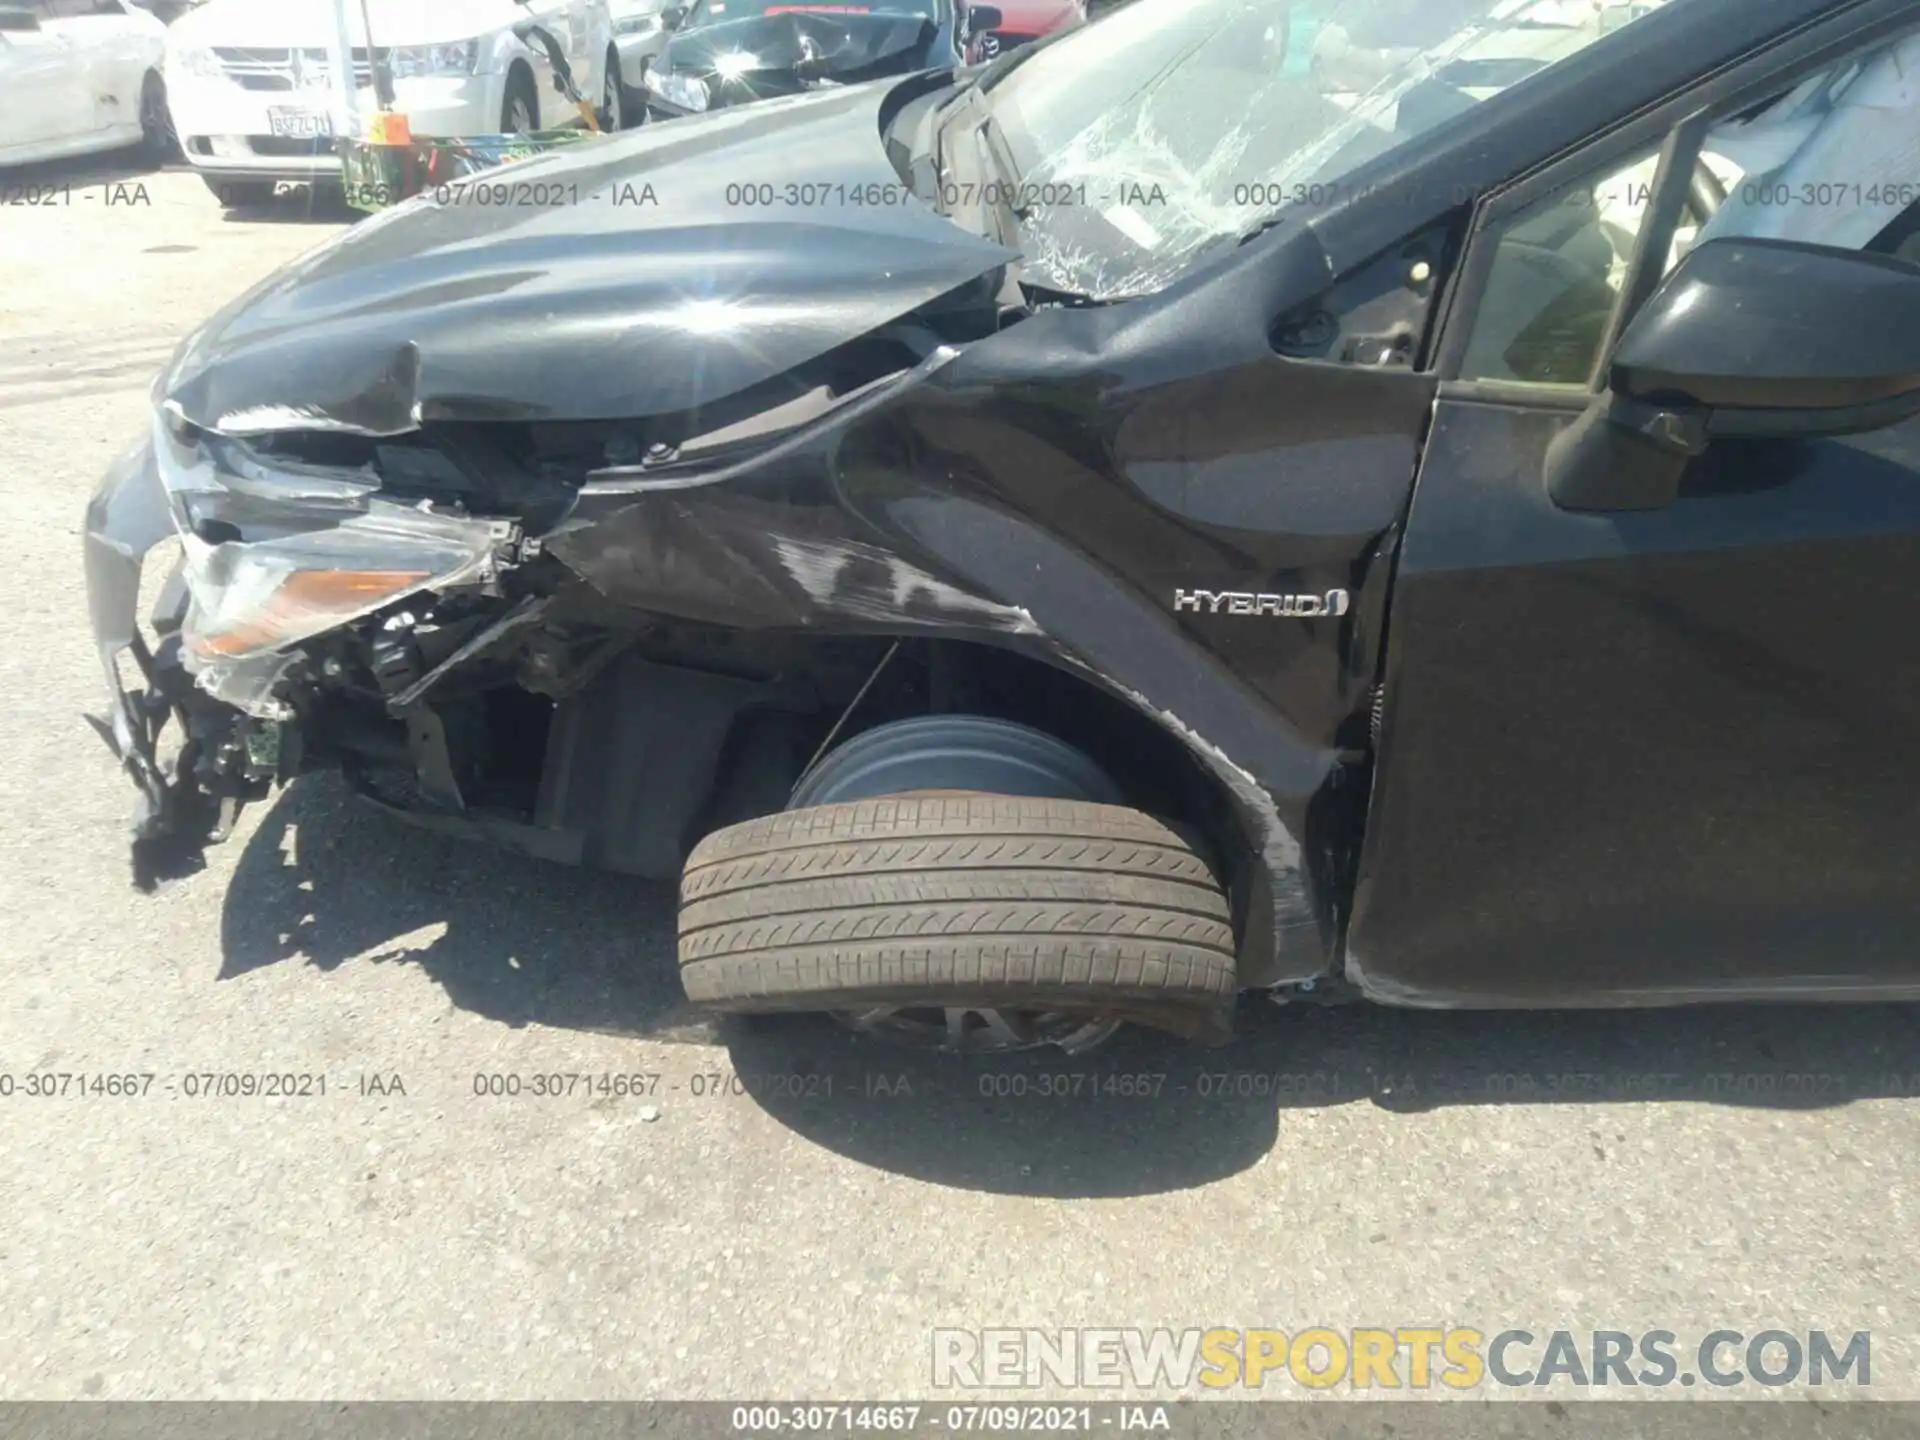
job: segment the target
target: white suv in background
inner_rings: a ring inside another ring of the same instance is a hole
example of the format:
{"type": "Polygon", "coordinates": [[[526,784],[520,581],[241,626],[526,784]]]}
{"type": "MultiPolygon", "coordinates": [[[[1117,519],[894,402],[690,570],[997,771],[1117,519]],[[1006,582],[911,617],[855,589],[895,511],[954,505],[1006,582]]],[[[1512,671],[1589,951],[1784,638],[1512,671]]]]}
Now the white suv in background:
{"type": "Polygon", "coordinates": [[[120,0],[0,0],[0,166],[11,166],[112,149],[145,141],[156,159],[165,157],[167,107],[161,72],[165,27],[157,18],[120,0]]]}
{"type": "MultiPolygon", "coordinates": [[[[186,157],[225,205],[250,204],[269,198],[278,181],[337,181],[341,164],[332,147],[334,95],[329,55],[337,15],[334,0],[212,0],[178,20],[167,32],[167,70],[174,124],[186,157]]],[[[607,0],[365,0],[347,0],[344,9],[354,54],[358,109],[364,117],[375,110],[368,27],[375,50],[385,52],[395,83],[396,109],[406,114],[416,136],[451,137],[556,128],[578,122],[578,112],[553,88],[547,56],[512,35],[513,24],[531,18],[558,38],[583,94],[603,96],[602,107],[616,124],[624,114],[607,0]]]]}

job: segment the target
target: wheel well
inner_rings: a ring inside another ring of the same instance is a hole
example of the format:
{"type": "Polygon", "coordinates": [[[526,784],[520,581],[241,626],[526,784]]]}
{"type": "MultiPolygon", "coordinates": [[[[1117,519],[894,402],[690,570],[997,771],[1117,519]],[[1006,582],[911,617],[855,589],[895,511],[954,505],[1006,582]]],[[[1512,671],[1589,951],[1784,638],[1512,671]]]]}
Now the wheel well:
{"type": "Polygon", "coordinates": [[[503,92],[503,120],[505,107],[514,93],[517,86],[524,86],[532,104],[534,128],[540,128],[540,105],[538,85],[532,68],[524,58],[516,58],[510,62],[503,92]]]}
{"type": "MultiPolygon", "coordinates": [[[[721,789],[727,768],[751,762],[766,733],[782,733],[801,761],[890,721],[931,714],[974,714],[1008,720],[1046,732],[1084,752],[1119,785],[1129,805],[1174,825],[1202,844],[1237,900],[1259,852],[1228,789],[1180,739],[1146,714],[1090,679],[1029,655],[983,642],[913,637],[828,642],[795,636],[782,669],[791,681],[794,668],[806,674],[815,707],[802,719],[798,735],[738,724],[722,763],[721,789]]],[[[719,824],[744,818],[740,806],[721,802],[709,816],[719,824]]]]}
{"type": "MultiPolygon", "coordinates": [[[[1025,724],[1052,734],[1085,752],[1114,778],[1135,808],[1200,829],[1224,859],[1242,846],[1227,793],[1179,739],[1147,715],[1089,679],[1046,662],[992,645],[937,639],[923,643],[928,708],[933,711],[984,714],[1025,724]]],[[[869,726],[850,724],[842,734],[869,726]]]]}
{"type": "Polygon", "coordinates": [[[1183,741],[1150,716],[1091,679],[1038,658],[991,644],[945,639],[903,638],[889,660],[883,659],[893,642],[876,642],[878,674],[850,710],[834,705],[823,718],[828,727],[846,717],[832,737],[835,745],[886,722],[918,714],[979,714],[1016,722],[1054,735],[1088,755],[1119,785],[1128,804],[1185,832],[1215,867],[1232,900],[1236,933],[1255,947],[1270,948],[1270,895],[1259,867],[1259,848],[1229,790],[1183,741]],[[1250,904],[1263,912],[1249,924],[1250,904]]]}
{"type": "MultiPolygon", "coordinates": [[[[1082,752],[1118,784],[1123,802],[1179,830],[1212,865],[1230,896],[1244,973],[1258,976],[1273,958],[1275,893],[1256,823],[1222,781],[1175,733],[1095,680],[1032,655],[990,643],[915,635],[834,636],[744,630],[663,619],[649,629],[587,644],[592,632],[531,638],[492,672],[436,704],[446,734],[444,763],[430,768],[457,776],[463,795],[495,812],[577,838],[580,863],[656,878],[673,876],[688,850],[713,830],[786,809],[795,784],[816,756],[888,722],[939,714],[988,716],[1041,730],[1082,752]]],[[[423,764],[414,756],[401,764],[409,775],[423,764]]]]}
{"type": "Polygon", "coordinates": [[[604,96],[614,103],[624,105],[624,94],[631,88],[627,84],[617,47],[609,42],[604,58],[605,75],[602,80],[601,89],[604,96]]]}

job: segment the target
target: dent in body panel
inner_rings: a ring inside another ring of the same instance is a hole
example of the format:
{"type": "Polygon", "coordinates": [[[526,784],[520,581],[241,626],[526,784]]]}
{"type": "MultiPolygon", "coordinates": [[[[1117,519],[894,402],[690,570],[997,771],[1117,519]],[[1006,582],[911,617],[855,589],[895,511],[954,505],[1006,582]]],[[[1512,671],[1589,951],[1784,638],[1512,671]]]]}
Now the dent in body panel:
{"type": "Polygon", "coordinates": [[[964,591],[875,546],[846,541],[835,545],[779,536],[772,537],[774,557],[823,611],[884,621],[932,614],[945,621],[972,624],[1010,634],[1031,635],[1040,633],[1031,615],[1020,607],[1005,606],[964,591]]]}
{"type": "Polygon", "coordinates": [[[1351,944],[1344,948],[1341,958],[1342,975],[1365,1000],[1397,1008],[1440,1010],[1468,1008],[1461,1000],[1444,992],[1432,991],[1400,981],[1389,974],[1375,974],[1351,944]]]}

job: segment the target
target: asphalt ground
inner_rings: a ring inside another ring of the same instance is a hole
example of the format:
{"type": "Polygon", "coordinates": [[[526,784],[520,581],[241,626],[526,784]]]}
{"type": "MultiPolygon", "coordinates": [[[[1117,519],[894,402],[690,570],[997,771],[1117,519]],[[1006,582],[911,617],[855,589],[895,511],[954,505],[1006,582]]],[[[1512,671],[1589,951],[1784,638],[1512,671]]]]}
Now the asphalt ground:
{"type": "MultiPolygon", "coordinates": [[[[1820,1399],[1916,1397],[1920,1032],[1914,1008],[1787,1008],[1566,1015],[1449,1015],[1248,1006],[1240,1040],[1219,1051],[1134,1032],[1093,1056],[984,1064],[923,1059],[849,1037],[822,1020],[716,1026],[685,1010],[672,973],[672,895],[664,888],[565,870],[397,828],[318,777],[255,809],[203,872],[149,897],[130,889],[124,837],[132,792],[80,717],[101,698],[79,568],[82,509],[98,474],[143,422],[151,378],[176,340],[223,302],[347,223],[291,197],[269,211],[224,217],[192,175],[123,170],[113,162],[0,177],[0,186],[70,184],[67,201],[0,208],[0,1092],[0,1398],[928,1398],[936,1330],[1263,1327],[1673,1330],[1686,1348],[1710,1330],[1871,1333],[1871,1386],[1830,1385],[1820,1399]],[[230,1094],[266,1075],[295,1077],[305,1096],[230,1094]],[[134,1094],[104,1094],[88,1077],[147,1076],[134,1094]]],[[[1751,1380],[1727,1389],[1676,1383],[1636,1396],[1805,1397],[1751,1380]]],[[[1537,1393],[1484,1384],[1469,1396],[1624,1397],[1559,1381],[1537,1393]]],[[[1261,1394],[1306,1393],[1281,1371],[1261,1394]]]]}

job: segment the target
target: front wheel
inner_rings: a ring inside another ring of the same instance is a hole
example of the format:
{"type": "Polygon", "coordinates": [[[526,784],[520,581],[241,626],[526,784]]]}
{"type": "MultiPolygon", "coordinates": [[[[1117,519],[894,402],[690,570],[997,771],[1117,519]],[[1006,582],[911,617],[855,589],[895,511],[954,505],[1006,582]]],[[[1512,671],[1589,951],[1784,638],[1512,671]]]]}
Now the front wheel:
{"type": "Polygon", "coordinates": [[[737,1014],[829,1009],[862,1028],[970,1052],[1048,1044],[1083,1049],[1127,1019],[1197,1035],[1213,1033],[1237,991],[1235,946],[1226,897],[1209,868],[1180,835],[1145,814],[1119,806],[1024,796],[949,792],[913,794],[794,809],[716,831],[695,848],[681,879],[678,966],[689,1000],[737,1014]]]}
{"type": "Polygon", "coordinates": [[[149,71],[143,81],[139,117],[142,136],[141,149],[145,158],[152,164],[161,165],[182,158],[182,151],[171,115],[164,81],[160,73],[149,71]]]}

